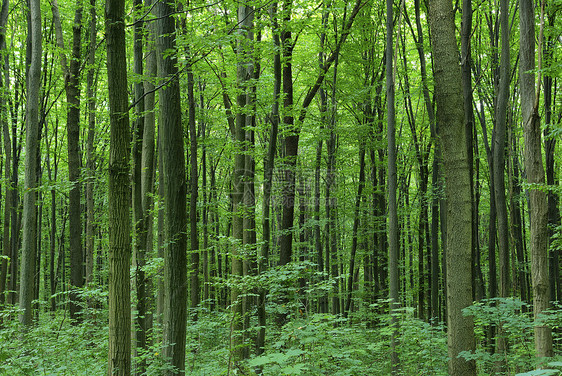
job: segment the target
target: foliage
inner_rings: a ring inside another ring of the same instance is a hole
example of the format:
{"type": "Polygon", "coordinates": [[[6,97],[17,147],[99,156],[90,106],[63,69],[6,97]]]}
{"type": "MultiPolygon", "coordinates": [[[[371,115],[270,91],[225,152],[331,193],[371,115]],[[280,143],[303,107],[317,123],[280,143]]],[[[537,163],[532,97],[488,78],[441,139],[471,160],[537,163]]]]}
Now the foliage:
{"type": "MultiPolygon", "coordinates": [[[[93,310],[89,313],[96,314],[79,325],[71,325],[65,311],[41,315],[38,323],[25,334],[18,320],[3,320],[4,325],[0,330],[0,374],[17,376],[34,375],[101,375],[105,372],[107,360],[107,312],[103,310],[93,310]]],[[[7,309],[1,312],[3,318],[17,316],[17,309],[7,309]]]]}

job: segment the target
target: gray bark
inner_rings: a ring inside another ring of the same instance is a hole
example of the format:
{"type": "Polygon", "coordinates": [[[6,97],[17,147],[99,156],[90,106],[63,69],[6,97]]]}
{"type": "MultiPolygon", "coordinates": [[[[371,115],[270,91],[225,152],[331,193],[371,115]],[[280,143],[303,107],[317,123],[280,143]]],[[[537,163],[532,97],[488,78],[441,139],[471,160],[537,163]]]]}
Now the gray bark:
{"type": "Polygon", "coordinates": [[[439,126],[444,168],[447,223],[446,261],[447,271],[447,309],[449,368],[449,374],[457,376],[476,376],[476,365],[474,360],[468,361],[458,356],[461,351],[475,351],[475,343],[472,317],[462,315],[462,309],[472,304],[472,226],[472,206],[470,198],[470,180],[467,153],[461,73],[459,64],[452,3],[447,0],[431,0],[429,4],[429,20],[434,56],[435,95],[437,107],[437,121],[439,126]]]}

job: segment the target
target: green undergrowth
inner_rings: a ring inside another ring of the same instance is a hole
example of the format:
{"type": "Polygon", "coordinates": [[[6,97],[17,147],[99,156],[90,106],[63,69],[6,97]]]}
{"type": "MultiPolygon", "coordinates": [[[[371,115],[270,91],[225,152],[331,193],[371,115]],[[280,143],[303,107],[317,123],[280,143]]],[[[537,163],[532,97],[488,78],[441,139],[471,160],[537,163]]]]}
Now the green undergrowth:
{"type": "MultiPolygon", "coordinates": [[[[294,376],[373,376],[390,374],[390,338],[393,330],[389,313],[382,313],[385,302],[378,304],[361,306],[358,312],[348,318],[329,314],[312,314],[289,318],[288,322],[280,327],[274,323],[274,314],[269,311],[265,352],[229,367],[230,355],[229,341],[231,317],[228,311],[199,311],[199,320],[187,325],[186,375],[209,376],[235,375],[294,376]]],[[[42,312],[37,323],[25,334],[17,321],[17,309],[6,309],[1,312],[0,341],[0,375],[105,375],[107,367],[107,307],[86,310],[81,324],[72,326],[62,310],[56,313],[42,312]]],[[[541,362],[543,369],[537,370],[540,360],[534,355],[532,314],[524,304],[514,299],[495,299],[475,304],[464,312],[474,317],[477,352],[461,354],[466,358],[476,360],[479,375],[562,375],[562,359],[556,358],[541,362]],[[489,339],[490,326],[503,329],[495,331],[496,339],[504,335],[509,346],[502,354],[489,349],[495,342],[489,339]]],[[[431,325],[415,318],[412,309],[401,309],[395,313],[398,317],[400,324],[397,334],[398,344],[397,350],[403,375],[447,375],[447,335],[443,325],[431,325]]],[[[155,343],[146,352],[135,354],[133,370],[142,358],[148,365],[145,375],[162,375],[166,367],[160,356],[161,348],[155,343]]],[[[562,322],[560,310],[556,307],[541,320],[554,327],[555,350],[560,337],[556,324],[562,322]]],[[[248,348],[252,349],[256,334],[257,322],[250,321],[250,329],[245,335],[248,348]]],[[[154,335],[158,336],[159,329],[156,325],[154,335]]]]}

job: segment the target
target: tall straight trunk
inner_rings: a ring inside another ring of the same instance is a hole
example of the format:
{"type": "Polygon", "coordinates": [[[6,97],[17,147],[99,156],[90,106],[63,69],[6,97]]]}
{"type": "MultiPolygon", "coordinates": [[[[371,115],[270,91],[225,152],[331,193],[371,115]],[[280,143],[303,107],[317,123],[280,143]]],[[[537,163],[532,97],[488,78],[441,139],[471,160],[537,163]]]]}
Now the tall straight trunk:
{"type": "MultiPolygon", "coordinates": [[[[258,273],[261,275],[266,271],[269,259],[271,238],[270,214],[271,210],[271,192],[272,188],[275,157],[277,147],[277,143],[279,123],[279,107],[281,84],[281,57],[279,52],[280,40],[278,32],[274,32],[273,37],[273,41],[277,51],[274,56],[273,68],[274,72],[274,81],[273,92],[274,100],[271,112],[271,127],[267,152],[264,162],[264,177],[262,207],[263,218],[262,227],[262,246],[260,250],[260,255],[258,259],[258,273]]],[[[260,328],[256,340],[256,354],[259,355],[265,351],[265,340],[267,319],[265,307],[266,303],[266,292],[263,288],[259,293],[257,306],[258,316],[258,321],[260,328]]],[[[274,29],[278,29],[277,13],[277,2],[274,2],[271,7],[271,16],[274,27],[274,29]]]]}
{"type": "MultiPolygon", "coordinates": [[[[14,188],[11,183],[11,176],[10,176],[12,160],[10,138],[8,126],[8,118],[7,114],[8,110],[7,104],[5,98],[0,98],[0,112],[5,114],[0,122],[0,126],[3,139],[4,157],[4,170],[5,186],[4,205],[2,241],[2,254],[6,257],[1,260],[0,279],[0,308],[4,304],[6,296],[5,292],[7,287],[8,265],[7,258],[11,257],[10,230],[10,217],[12,201],[13,201],[14,188]]],[[[3,0],[0,12],[0,51],[6,51],[6,29],[9,7],[9,0],[3,0]]],[[[5,59],[0,61],[0,87],[9,87],[8,67],[5,59]]]]}
{"type": "Polygon", "coordinates": [[[21,263],[19,307],[21,311],[20,316],[20,322],[26,327],[30,327],[32,320],[32,302],[34,295],[34,280],[37,249],[37,213],[36,202],[37,172],[37,155],[39,148],[39,102],[42,46],[41,25],[41,13],[39,0],[29,0],[28,36],[30,45],[28,49],[30,65],[27,74],[26,130],[25,179],[23,213],[22,220],[23,224],[22,235],[22,256],[21,263]]]}
{"type": "MultiPolygon", "coordinates": [[[[203,288],[203,301],[206,307],[214,311],[214,302],[212,295],[214,291],[214,287],[210,285],[210,281],[211,271],[214,267],[214,256],[209,259],[209,255],[213,253],[209,251],[209,194],[207,180],[207,169],[208,164],[207,151],[204,141],[201,146],[201,174],[202,186],[202,207],[201,220],[203,236],[202,258],[203,288]]],[[[199,89],[200,93],[199,98],[199,104],[202,114],[202,119],[200,122],[200,134],[203,140],[207,137],[207,126],[204,113],[205,107],[204,95],[205,83],[199,83],[199,89]]]]}
{"type": "MultiPolygon", "coordinates": [[[[317,256],[318,270],[321,274],[323,279],[324,272],[328,272],[326,265],[329,265],[329,259],[325,262],[321,235],[320,212],[320,176],[323,142],[323,138],[318,141],[316,152],[315,177],[315,218],[316,222],[315,229],[315,245],[317,256]]],[[[322,32],[320,35],[320,50],[318,54],[319,69],[322,70],[325,63],[325,44],[327,23],[329,15],[325,10],[322,15],[322,32]]],[[[327,96],[324,87],[319,88],[320,114],[320,120],[322,131],[327,123],[327,96]]],[[[328,302],[327,297],[324,292],[319,298],[319,313],[328,313],[328,302]]]]}
{"type": "MultiPolygon", "coordinates": [[[[134,279],[132,288],[136,293],[136,311],[134,319],[135,323],[133,333],[135,344],[134,351],[137,357],[147,350],[147,317],[149,309],[147,298],[148,294],[144,269],[146,262],[146,238],[148,229],[143,208],[142,175],[142,150],[144,135],[144,117],[145,109],[143,97],[145,92],[143,82],[139,80],[133,84],[134,94],[134,109],[135,117],[133,122],[132,167],[132,211],[135,235],[134,240],[133,255],[134,279]]],[[[133,72],[141,78],[144,72],[143,61],[143,35],[145,31],[144,24],[139,20],[143,11],[143,5],[142,0],[134,0],[133,5],[133,11],[135,18],[133,33],[133,72]]],[[[145,357],[140,357],[134,370],[137,375],[144,374],[147,365],[145,357]]]]}
{"type": "Polygon", "coordinates": [[[110,114],[109,190],[109,329],[109,375],[129,375],[131,371],[131,303],[129,273],[131,258],[131,220],[129,209],[131,194],[129,180],[129,148],[130,142],[128,104],[127,92],[122,89],[127,86],[127,69],[125,49],[125,2],[121,0],[109,0],[106,4],[105,19],[107,42],[107,68],[110,114]]]}
{"type": "Polygon", "coordinates": [[[283,140],[284,156],[286,159],[284,165],[282,212],[281,234],[279,239],[280,249],[280,258],[279,265],[287,265],[292,259],[292,251],[294,210],[295,194],[295,173],[298,148],[299,135],[294,128],[293,103],[293,89],[292,56],[294,44],[289,25],[291,19],[292,7],[292,0],[284,0],[283,5],[283,28],[280,35],[281,47],[283,56],[282,77],[283,106],[285,110],[283,121],[286,127],[287,134],[283,140]]]}
{"type": "Polygon", "coordinates": [[[190,197],[189,210],[190,232],[190,249],[191,253],[190,262],[190,305],[193,311],[195,320],[197,317],[196,311],[200,301],[199,259],[200,258],[199,249],[198,218],[198,147],[196,123],[195,115],[196,101],[194,94],[194,80],[191,57],[188,48],[188,66],[187,75],[188,97],[188,123],[190,139],[190,197]]]}
{"type": "Polygon", "coordinates": [[[67,101],[68,105],[67,122],[68,152],[69,179],[72,186],[69,192],[69,234],[71,265],[71,276],[70,280],[72,288],[70,295],[70,318],[79,321],[81,308],[79,301],[79,294],[75,289],[83,287],[84,283],[83,267],[82,228],[80,168],[80,149],[79,145],[80,129],[80,85],[79,80],[81,59],[82,5],[76,9],[73,27],[72,58],[69,65],[68,76],[66,88],[67,101]]]}
{"type": "MultiPolygon", "coordinates": [[[[144,82],[144,117],[142,145],[141,172],[142,219],[144,229],[139,240],[139,246],[143,246],[146,253],[153,251],[153,216],[152,211],[154,207],[154,201],[153,197],[154,191],[155,149],[155,100],[154,85],[149,78],[144,82]]],[[[145,56],[145,68],[144,73],[148,78],[157,77],[157,66],[156,57],[153,44],[154,38],[154,26],[149,24],[147,33],[148,47],[145,56]]],[[[153,284],[153,279],[145,274],[144,276],[145,292],[146,290],[145,298],[146,316],[144,326],[146,333],[149,333],[153,325],[153,284]]],[[[153,4],[152,0],[146,0],[146,8],[150,8],[153,4]]]]}
{"type": "Polygon", "coordinates": [[[521,300],[525,302],[529,302],[529,290],[527,272],[527,264],[525,258],[525,252],[523,238],[523,234],[520,199],[521,195],[521,188],[519,178],[519,164],[516,138],[513,131],[513,127],[509,127],[509,134],[510,142],[509,140],[510,168],[510,203],[511,221],[510,225],[511,229],[511,233],[513,237],[517,262],[517,285],[519,289],[521,300]]]}
{"type": "Polygon", "coordinates": [[[162,169],[164,192],[164,203],[166,244],[164,248],[164,274],[163,355],[164,361],[172,367],[164,373],[168,375],[182,373],[185,367],[186,328],[187,320],[187,248],[186,185],[184,145],[181,118],[180,90],[176,55],[166,52],[175,50],[176,27],[174,18],[175,8],[172,2],[163,1],[156,4],[157,23],[156,46],[158,76],[168,84],[159,91],[160,113],[160,127],[159,132],[162,161],[162,169]]]}
{"type": "MultiPolygon", "coordinates": [[[[246,162],[245,154],[246,148],[246,130],[248,111],[248,98],[249,82],[253,70],[250,53],[250,45],[253,39],[253,8],[245,4],[240,4],[238,10],[239,33],[237,43],[238,62],[237,71],[237,84],[240,91],[237,97],[237,104],[240,109],[236,116],[234,137],[237,148],[237,152],[234,157],[235,166],[232,181],[232,234],[236,242],[233,248],[231,266],[232,275],[241,278],[244,274],[245,258],[242,251],[245,230],[244,225],[245,208],[244,191],[245,185],[244,181],[246,162]]],[[[244,323],[246,314],[243,294],[243,290],[238,286],[232,286],[231,291],[231,310],[233,315],[231,327],[231,354],[229,368],[236,364],[245,357],[246,353],[244,346],[244,323]]]]}
{"type": "Polygon", "coordinates": [[[443,156],[447,213],[447,297],[449,373],[458,376],[476,375],[476,362],[458,356],[461,351],[475,351],[475,343],[472,317],[462,315],[462,310],[472,304],[472,211],[470,181],[466,142],[467,133],[465,129],[461,71],[458,62],[458,52],[455,34],[454,15],[451,1],[446,0],[431,0],[429,4],[429,20],[434,56],[435,95],[437,106],[437,119],[439,126],[443,156]]]}
{"type": "MultiPolygon", "coordinates": [[[[22,217],[19,207],[20,205],[20,196],[16,188],[18,184],[20,153],[22,145],[20,137],[18,137],[18,119],[17,115],[20,99],[19,99],[21,92],[19,87],[23,85],[15,85],[15,90],[14,99],[11,104],[11,127],[12,155],[11,186],[13,187],[10,223],[11,221],[10,234],[11,247],[10,264],[10,278],[8,284],[8,288],[10,292],[8,296],[8,304],[17,304],[16,290],[18,289],[18,270],[19,266],[18,255],[18,249],[20,242],[20,228],[22,217]]],[[[7,58],[6,65],[9,61],[7,58]]]]}
{"type": "MultiPolygon", "coordinates": [[[[501,51],[501,61],[500,59],[498,94],[496,103],[494,135],[492,178],[494,182],[494,190],[495,206],[497,217],[497,232],[499,261],[500,297],[507,298],[510,293],[510,268],[509,233],[507,209],[505,190],[505,159],[506,145],[507,111],[510,81],[510,48],[509,25],[509,7],[508,0],[500,0],[501,51]]],[[[508,345],[502,327],[499,325],[496,345],[499,354],[505,353],[508,345]]],[[[503,371],[506,365],[504,360],[496,363],[497,371],[503,371]]]]}
{"type": "MultiPolygon", "coordinates": [[[[472,85],[471,72],[471,45],[472,23],[472,0],[463,0],[461,35],[461,74],[464,105],[464,121],[466,132],[466,144],[470,184],[471,218],[472,216],[471,225],[472,247],[471,251],[473,276],[476,276],[475,270],[476,250],[476,246],[478,238],[478,230],[475,225],[477,223],[476,218],[477,209],[475,205],[474,194],[474,166],[473,139],[475,118],[474,120],[472,85]]],[[[472,282],[473,300],[476,289],[476,279],[473,277],[472,282]]]]}
{"type": "MultiPolygon", "coordinates": [[[[386,63],[386,91],[387,105],[388,179],[388,236],[389,252],[388,256],[389,284],[389,299],[391,312],[399,307],[399,271],[398,267],[399,251],[399,236],[397,204],[397,160],[395,118],[395,79],[393,65],[394,20],[393,11],[394,2],[391,0],[386,0],[386,47],[385,51],[386,63]]],[[[398,344],[398,328],[399,324],[397,315],[392,314],[391,325],[392,325],[391,340],[391,360],[392,374],[396,375],[400,374],[400,363],[397,350],[398,344]]]]}
{"type": "MultiPolygon", "coordinates": [[[[425,302],[426,298],[426,281],[431,285],[431,280],[428,280],[426,272],[430,269],[431,256],[429,250],[426,254],[426,247],[429,247],[428,230],[428,202],[426,198],[428,189],[428,184],[429,174],[427,166],[427,152],[423,146],[421,141],[418,137],[415,116],[411,99],[409,79],[407,73],[404,77],[405,108],[412,135],[419,172],[418,190],[420,210],[418,226],[418,311],[418,316],[421,320],[425,320],[426,316],[425,302]],[[424,268],[424,254],[430,260],[424,268]]],[[[402,54],[404,67],[408,66],[405,46],[406,42],[402,42],[402,54]]],[[[431,300],[428,298],[428,315],[431,311],[431,300]]]]}
{"type": "Polygon", "coordinates": [[[95,169],[94,152],[94,143],[96,120],[95,108],[96,104],[94,83],[95,77],[95,72],[94,68],[95,60],[95,55],[97,18],[95,0],[90,0],[90,19],[88,63],[89,67],[87,72],[86,89],[88,120],[88,127],[86,145],[86,170],[87,178],[85,186],[86,212],[86,227],[85,250],[85,284],[93,283],[94,261],[94,200],[93,196],[94,188],[95,169]]]}
{"type": "Polygon", "coordinates": [[[509,238],[508,220],[505,189],[505,162],[506,140],[507,118],[507,109],[511,74],[510,69],[510,49],[509,26],[509,6],[507,0],[500,0],[501,47],[500,76],[496,109],[496,117],[494,134],[493,161],[493,170],[494,190],[497,218],[499,260],[500,294],[501,297],[508,297],[510,293],[509,238]]]}
{"type": "Polygon", "coordinates": [[[359,153],[359,177],[357,195],[355,201],[354,215],[352,233],[352,245],[350,250],[349,267],[347,287],[347,297],[345,303],[344,314],[346,317],[350,314],[355,274],[355,266],[358,241],[358,231],[360,223],[360,214],[361,204],[365,182],[365,143],[361,142],[359,153]]]}
{"type": "MultiPolygon", "coordinates": [[[[432,323],[437,323],[439,300],[439,241],[438,237],[439,229],[439,205],[440,175],[439,166],[441,155],[440,147],[437,138],[437,132],[434,109],[434,104],[429,92],[427,74],[427,68],[424,45],[424,36],[421,21],[421,9],[419,0],[415,0],[414,4],[415,10],[417,38],[416,45],[420,62],[420,73],[422,81],[422,91],[425,105],[430,125],[430,131],[434,146],[434,152],[432,166],[432,190],[431,211],[432,215],[430,224],[431,232],[430,238],[431,250],[430,262],[431,276],[429,280],[430,284],[430,309],[428,310],[429,318],[433,319],[432,323]]],[[[429,173],[427,172],[427,179],[429,179],[429,173]]],[[[426,220],[429,221],[428,214],[426,220]]]]}
{"type": "Polygon", "coordinates": [[[130,279],[129,275],[131,252],[131,220],[129,210],[131,201],[129,175],[129,150],[130,142],[127,92],[122,89],[127,87],[127,72],[125,39],[124,0],[108,0],[106,4],[105,20],[106,30],[108,87],[110,111],[110,144],[108,201],[109,207],[109,340],[108,375],[129,375],[131,370],[131,321],[130,298],[130,279]]]}
{"type": "MultiPolygon", "coordinates": [[[[544,131],[546,182],[549,187],[556,185],[557,181],[555,166],[555,156],[556,142],[557,138],[549,134],[553,128],[552,119],[553,105],[553,77],[549,75],[544,75],[544,95],[545,121],[546,127],[544,131]]],[[[561,293],[559,263],[559,251],[557,247],[551,247],[549,258],[550,284],[550,294],[552,302],[562,299],[561,293]]],[[[551,244],[555,230],[561,223],[560,210],[558,209],[559,197],[553,190],[548,190],[548,228],[549,244],[551,244]]],[[[548,37],[543,48],[546,66],[551,66],[555,64],[553,56],[553,37],[548,37]]],[[[556,12],[548,15],[549,27],[554,27],[556,12]]]]}
{"type": "MultiPolygon", "coordinates": [[[[63,52],[61,56],[61,63],[65,77],[65,86],[67,105],[67,145],[70,188],[68,205],[69,219],[70,266],[71,272],[70,278],[71,288],[70,295],[70,316],[73,321],[79,320],[80,306],[77,289],[82,287],[84,283],[83,264],[81,209],[80,156],[80,88],[79,79],[81,62],[82,24],[83,7],[79,4],[75,12],[73,27],[72,52],[69,64],[63,52]]],[[[53,0],[52,7],[58,46],[64,49],[64,44],[60,17],[57,2],[53,0]]]]}
{"type": "MultiPolygon", "coordinates": [[[[549,308],[550,292],[548,266],[547,198],[545,191],[534,185],[542,186],[545,182],[545,173],[542,158],[540,122],[540,117],[538,111],[539,98],[535,91],[535,25],[534,4],[533,0],[519,0],[520,30],[520,78],[521,110],[524,133],[525,147],[524,153],[527,181],[531,186],[529,190],[530,226],[530,244],[534,316],[538,319],[543,312],[549,308]]],[[[551,357],[553,353],[551,328],[545,325],[534,326],[536,356],[541,357],[551,357]]]]}
{"type": "Polygon", "coordinates": [[[330,118],[328,123],[329,137],[327,141],[327,161],[326,184],[326,214],[327,218],[326,231],[327,235],[326,248],[326,255],[329,275],[335,279],[334,287],[332,295],[332,314],[340,314],[340,288],[342,283],[340,282],[338,269],[339,265],[337,244],[338,240],[337,223],[337,214],[336,179],[336,170],[337,138],[336,134],[337,114],[337,103],[336,94],[338,66],[339,59],[337,55],[334,62],[334,69],[332,81],[332,92],[330,118]]]}
{"type": "MultiPolygon", "coordinates": [[[[49,275],[50,307],[51,312],[56,312],[56,283],[57,279],[55,271],[56,245],[56,239],[57,227],[56,220],[57,206],[56,191],[54,187],[50,191],[50,212],[49,249],[49,275]]],[[[57,180],[58,171],[57,146],[57,131],[58,127],[53,127],[53,135],[52,140],[56,141],[52,147],[50,141],[49,131],[46,123],[45,130],[46,148],[53,151],[54,158],[52,166],[50,157],[46,157],[46,164],[48,179],[51,184],[57,180]]]]}

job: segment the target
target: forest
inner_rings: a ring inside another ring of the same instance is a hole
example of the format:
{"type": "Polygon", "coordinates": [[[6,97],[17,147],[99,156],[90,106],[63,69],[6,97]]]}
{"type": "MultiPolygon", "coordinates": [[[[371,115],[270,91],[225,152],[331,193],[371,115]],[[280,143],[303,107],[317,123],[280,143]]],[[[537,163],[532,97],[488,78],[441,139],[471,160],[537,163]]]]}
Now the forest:
{"type": "Polygon", "coordinates": [[[562,33],[560,0],[352,0],[104,0],[0,0],[0,375],[303,375],[307,376],[424,375],[562,375],[561,195],[559,137],[562,133],[561,62],[562,33]]]}

